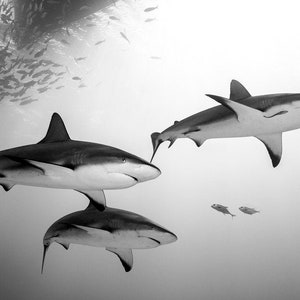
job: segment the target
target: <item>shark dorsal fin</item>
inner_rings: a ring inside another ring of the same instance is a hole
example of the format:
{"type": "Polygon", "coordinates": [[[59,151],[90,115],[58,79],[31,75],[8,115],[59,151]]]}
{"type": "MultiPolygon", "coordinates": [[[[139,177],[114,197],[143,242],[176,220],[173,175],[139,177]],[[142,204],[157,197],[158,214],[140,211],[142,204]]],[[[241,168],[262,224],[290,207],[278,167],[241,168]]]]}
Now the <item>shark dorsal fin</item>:
{"type": "Polygon", "coordinates": [[[70,140],[70,138],[67,131],[63,121],[59,114],[55,112],[52,116],[47,133],[45,137],[38,144],[43,143],[62,142],[69,140],[70,140]]]}
{"type": "Polygon", "coordinates": [[[230,86],[230,100],[237,101],[250,97],[251,97],[250,93],[247,90],[241,83],[236,80],[232,80],[230,86]]]}

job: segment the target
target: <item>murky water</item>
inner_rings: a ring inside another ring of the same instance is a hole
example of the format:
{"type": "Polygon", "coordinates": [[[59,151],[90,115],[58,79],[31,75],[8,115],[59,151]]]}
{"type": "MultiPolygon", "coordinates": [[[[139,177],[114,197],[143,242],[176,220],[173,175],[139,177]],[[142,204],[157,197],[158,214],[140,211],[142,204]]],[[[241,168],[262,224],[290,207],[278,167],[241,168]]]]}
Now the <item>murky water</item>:
{"type": "MultiPolygon", "coordinates": [[[[300,92],[299,77],[300,61],[299,50],[299,28],[297,3],[289,0],[283,4],[267,1],[263,2],[213,1],[202,3],[193,0],[186,4],[179,1],[134,0],[120,1],[105,4],[91,13],[79,17],[71,10],[65,19],[49,20],[53,27],[31,23],[27,32],[14,25],[15,14],[6,1],[1,1],[0,84],[0,130],[1,150],[39,142],[46,134],[52,114],[56,112],[60,114],[72,139],[109,145],[134,154],[149,161],[152,155],[151,132],[160,132],[176,121],[217,104],[204,94],[214,94],[228,97],[230,80],[239,80],[252,95],[300,92]]],[[[140,214],[177,235],[178,241],[155,248],[133,250],[133,269],[126,273],[117,256],[101,247],[91,247],[72,243],[68,251],[55,242],[47,253],[44,274],[40,274],[43,251],[43,238],[48,228],[56,221],[66,215],[86,208],[89,199],[73,190],[34,187],[17,185],[8,192],[1,191],[0,212],[0,259],[1,263],[0,292],[1,299],[202,299],[252,299],[298,299],[300,267],[299,242],[299,186],[300,162],[297,154],[300,145],[299,130],[283,134],[283,155],[280,165],[274,170],[263,144],[253,138],[242,138],[209,140],[198,149],[192,141],[180,139],[168,150],[166,143],[161,145],[153,162],[163,172],[158,178],[124,189],[105,191],[107,206],[140,214]],[[215,203],[225,205],[235,217],[222,214],[211,207],[215,203]],[[248,216],[238,209],[242,206],[258,209],[260,213],[248,216]]],[[[38,1],[33,10],[43,15],[43,7],[51,1],[38,1]]],[[[65,1],[65,5],[70,5],[83,13],[85,4],[65,1]]],[[[112,221],[109,226],[120,226],[119,221],[112,221]]],[[[159,237],[151,235],[153,246],[159,237]]]]}

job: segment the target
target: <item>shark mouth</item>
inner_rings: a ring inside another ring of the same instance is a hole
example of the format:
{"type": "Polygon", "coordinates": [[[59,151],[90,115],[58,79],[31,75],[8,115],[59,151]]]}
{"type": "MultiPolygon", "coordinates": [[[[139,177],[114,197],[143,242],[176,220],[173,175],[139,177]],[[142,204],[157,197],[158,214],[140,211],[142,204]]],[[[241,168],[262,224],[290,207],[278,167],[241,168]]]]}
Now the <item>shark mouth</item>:
{"type": "Polygon", "coordinates": [[[135,181],[138,182],[138,179],[135,177],[128,174],[123,174],[131,178],[135,181]]]}

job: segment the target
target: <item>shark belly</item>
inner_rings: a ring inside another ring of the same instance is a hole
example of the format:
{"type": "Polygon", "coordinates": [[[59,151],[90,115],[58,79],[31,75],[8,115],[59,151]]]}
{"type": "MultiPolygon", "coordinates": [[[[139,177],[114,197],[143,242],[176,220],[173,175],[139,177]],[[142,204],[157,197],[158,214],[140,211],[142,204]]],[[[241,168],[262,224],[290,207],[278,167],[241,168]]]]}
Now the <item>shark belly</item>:
{"type": "Polygon", "coordinates": [[[74,170],[56,165],[44,163],[36,163],[36,168],[21,168],[23,167],[0,170],[0,174],[4,174],[0,178],[0,183],[5,183],[32,186],[52,188],[88,190],[111,189],[120,189],[129,187],[134,185],[138,182],[133,178],[124,174],[118,173],[109,173],[105,171],[105,169],[95,166],[87,166],[79,167],[74,170]]]}
{"type": "Polygon", "coordinates": [[[252,136],[267,135],[293,130],[300,128],[300,112],[291,110],[285,114],[274,117],[266,117],[260,120],[252,121],[254,120],[239,122],[235,116],[233,116],[230,118],[215,121],[205,125],[201,126],[201,131],[193,133],[188,134],[188,137],[195,139],[205,140],[215,138],[222,138],[245,137],[252,136]]]}
{"type": "Polygon", "coordinates": [[[68,238],[68,243],[84,245],[95,247],[103,247],[122,248],[141,249],[145,249],[154,248],[160,245],[159,243],[153,240],[146,237],[141,237],[136,231],[132,230],[118,230],[112,233],[108,232],[104,230],[93,230],[93,233],[81,234],[74,234],[68,238]]]}

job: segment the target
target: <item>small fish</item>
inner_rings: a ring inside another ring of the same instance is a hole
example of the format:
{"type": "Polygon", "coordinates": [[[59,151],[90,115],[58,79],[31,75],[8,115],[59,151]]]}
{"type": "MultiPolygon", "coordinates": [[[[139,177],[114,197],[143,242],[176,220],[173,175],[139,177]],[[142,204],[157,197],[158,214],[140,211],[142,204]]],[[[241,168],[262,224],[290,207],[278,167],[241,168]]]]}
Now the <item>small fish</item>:
{"type": "Polygon", "coordinates": [[[75,58],[74,56],[74,59],[76,62],[81,61],[86,59],[88,57],[81,57],[75,58]]]}
{"type": "Polygon", "coordinates": [[[151,22],[157,19],[155,18],[148,18],[144,20],[146,21],[144,22],[151,22]]]}
{"type": "Polygon", "coordinates": [[[157,56],[150,56],[151,59],[156,59],[157,60],[161,59],[161,57],[157,56]]]}
{"type": "Polygon", "coordinates": [[[93,27],[97,25],[93,23],[92,23],[86,24],[87,27],[93,27]]]}
{"type": "Polygon", "coordinates": [[[55,88],[57,89],[58,90],[64,87],[65,86],[59,86],[55,88]]]}
{"type": "Polygon", "coordinates": [[[150,12],[154,10],[158,9],[158,6],[154,7],[149,7],[145,9],[144,8],[144,12],[150,12]]]}
{"type": "Polygon", "coordinates": [[[231,215],[233,217],[236,215],[231,214],[228,209],[228,207],[218,204],[213,204],[211,207],[216,210],[223,213],[224,215],[227,214],[231,215]]]}
{"type": "Polygon", "coordinates": [[[259,213],[259,211],[255,210],[255,209],[243,206],[242,206],[238,208],[240,209],[239,210],[246,214],[252,215],[256,213],[259,213]]]}
{"type": "Polygon", "coordinates": [[[64,39],[63,38],[60,42],[63,44],[68,45],[70,45],[70,43],[64,39]]]}
{"type": "Polygon", "coordinates": [[[99,45],[103,43],[104,41],[105,43],[105,40],[101,40],[97,42],[96,41],[95,45],[99,45]]]}
{"type": "Polygon", "coordinates": [[[122,32],[120,32],[120,34],[129,44],[130,42],[126,35],[122,32]]]}
{"type": "Polygon", "coordinates": [[[109,16],[109,19],[116,21],[117,21],[121,20],[117,17],[113,16],[109,16]]]}
{"type": "Polygon", "coordinates": [[[81,78],[77,76],[72,77],[73,80],[79,80],[80,82],[81,78]]]}
{"type": "Polygon", "coordinates": [[[19,105],[26,105],[39,100],[35,99],[29,99],[31,100],[26,100],[19,103],[19,105]]]}
{"type": "Polygon", "coordinates": [[[83,83],[82,83],[77,87],[81,88],[88,87],[83,83]]]}

